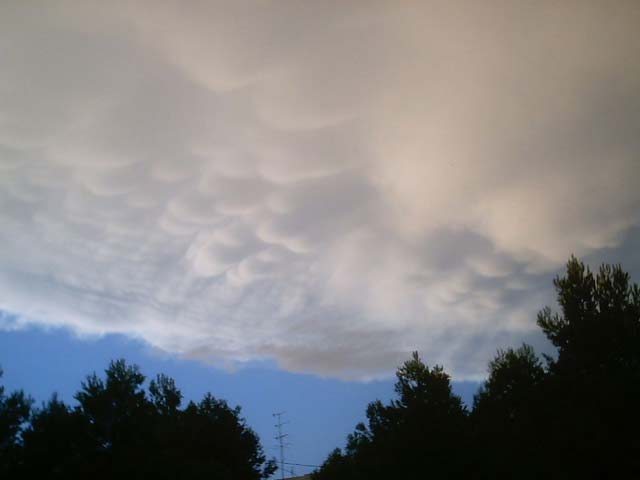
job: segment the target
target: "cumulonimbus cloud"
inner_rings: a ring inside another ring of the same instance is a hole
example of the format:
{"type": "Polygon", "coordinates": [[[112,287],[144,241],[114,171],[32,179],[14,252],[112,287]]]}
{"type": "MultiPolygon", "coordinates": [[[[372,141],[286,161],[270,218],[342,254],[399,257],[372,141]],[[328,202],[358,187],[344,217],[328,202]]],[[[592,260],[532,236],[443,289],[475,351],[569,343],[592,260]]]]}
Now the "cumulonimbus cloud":
{"type": "Polygon", "coordinates": [[[411,350],[420,349],[429,363],[441,362],[459,378],[478,378],[495,347],[532,336],[534,311],[550,301],[548,278],[571,254],[585,255],[619,247],[625,235],[640,224],[640,131],[640,63],[637,48],[638,2],[409,2],[166,2],[59,2],[43,5],[11,2],[0,7],[0,308],[18,315],[20,324],[35,323],[68,327],[81,334],[122,333],[140,338],[168,352],[225,364],[272,358],[286,369],[347,378],[370,378],[389,373],[411,350]]]}

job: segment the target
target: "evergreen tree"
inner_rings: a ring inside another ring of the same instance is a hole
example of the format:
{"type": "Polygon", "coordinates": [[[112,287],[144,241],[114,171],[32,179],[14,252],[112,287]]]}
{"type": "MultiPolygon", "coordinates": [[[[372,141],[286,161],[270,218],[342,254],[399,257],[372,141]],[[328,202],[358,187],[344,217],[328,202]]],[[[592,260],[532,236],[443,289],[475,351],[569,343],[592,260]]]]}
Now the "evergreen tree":
{"type": "Polygon", "coordinates": [[[144,387],[145,378],[137,367],[128,365],[124,360],[110,362],[103,379],[94,373],[88,376],[75,396],[78,406],[70,407],[55,396],[29,416],[28,403],[22,394],[1,398],[2,418],[7,418],[6,439],[1,459],[4,470],[14,478],[38,477],[111,479],[115,478],[168,479],[210,478],[236,480],[257,480],[270,476],[275,469],[275,463],[266,459],[257,436],[240,415],[240,407],[231,408],[224,400],[218,400],[208,393],[199,403],[191,402],[181,410],[182,394],[171,378],[161,374],[150,382],[148,392],[144,387]],[[22,399],[22,410],[16,408],[18,399],[22,399]],[[22,425],[27,419],[29,424],[23,430],[22,425]]]}
{"type": "Polygon", "coordinates": [[[449,378],[440,367],[427,368],[416,354],[398,370],[395,388],[399,398],[386,405],[377,400],[367,407],[367,424],[359,424],[349,437],[344,452],[335,449],[315,474],[315,479],[406,478],[430,477],[441,478],[555,478],[562,479],[613,478],[635,478],[640,476],[640,332],[640,290],[620,266],[603,265],[595,276],[582,262],[571,256],[564,275],[554,279],[561,313],[554,313],[547,307],[539,313],[537,323],[558,352],[548,357],[544,366],[531,346],[500,350],[489,365],[489,376],[475,397],[472,414],[468,417],[458,398],[451,393],[449,378]]]}
{"type": "Polygon", "coordinates": [[[545,426],[549,439],[547,443],[549,468],[558,464],[563,465],[563,472],[567,477],[592,476],[609,477],[618,473],[629,476],[630,471],[640,475],[640,413],[637,408],[640,403],[640,291],[620,265],[602,265],[595,276],[583,263],[572,257],[567,264],[566,275],[555,279],[561,313],[553,313],[548,307],[538,315],[538,323],[548,338],[557,348],[557,358],[548,358],[549,370],[544,395],[547,400],[544,405],[545,426]]]}
{"type": "MultiPolygon", "coordinates": [[[[7,475],[13,471],[14,466],[22,462],[21,435],[23,428],[23,424],[28,420],[33,400],[22,391],[15,391],[6,396],[4,386],[0,384],[0,474],[7,475]]],[[[4,374],[0,367],[0,380],[4,374]]]]}
{"type": "Polygon", "coordinates": [[[457,478],[465,473],[465,453],[468,438],[466,433],[467,413],[460,398],[452,393],[450,378],[439,365],[429,369],[423,362],[416,351],[398,370],[395,388],[398,398],[386,405],[379,401],[370,402],[366,412],[368,423],[357,425],[355,430],[348,438],[345,453],[335,450],[315,475],[316,480],[349,478],[364,479],[412,478],[426,468],[437,478],[457,478]]]}

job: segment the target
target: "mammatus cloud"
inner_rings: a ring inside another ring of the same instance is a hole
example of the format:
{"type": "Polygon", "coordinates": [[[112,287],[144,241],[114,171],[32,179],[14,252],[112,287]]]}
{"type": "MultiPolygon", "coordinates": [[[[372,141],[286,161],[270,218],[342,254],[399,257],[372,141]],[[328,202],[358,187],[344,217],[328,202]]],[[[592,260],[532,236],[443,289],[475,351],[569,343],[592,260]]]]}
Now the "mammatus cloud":
{"type": "Polygon", "coordinates": [[[259,0],[251,2],[4,2],[0,13],[0,308],[20,316],[19,322],[66,326],[84,335],[116,332],[138,337],[168,352],[228,365],[272,357],[285,369],[349,378],[370,378],[390,372],[411,350],[420,349],[429,363],[441,362],[459,378],[479,377],[495,347],[533,336],[535,310],[550,302],[549,277],[571,254],[586,255],[617,247],[640,219],[640,54],[637,35],[640,13],[638,2],[301,2],[259,0]]]}

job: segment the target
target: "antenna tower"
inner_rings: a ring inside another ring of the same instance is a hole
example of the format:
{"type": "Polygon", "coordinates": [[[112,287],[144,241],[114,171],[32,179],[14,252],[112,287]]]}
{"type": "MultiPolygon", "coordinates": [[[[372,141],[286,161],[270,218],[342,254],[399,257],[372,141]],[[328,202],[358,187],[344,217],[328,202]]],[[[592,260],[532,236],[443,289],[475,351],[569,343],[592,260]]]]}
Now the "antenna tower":
{"type": "Polygon", "coordinates": [[[285,472],[285,463],[284,452],[285,444],[284,440],[288,435],[283,433],[282,427],[289,422],[282,422],[282,416],[287,412],[280,412],[272,414],[277,420],[275,426],[277,430],[277,435],[275,438],[278,442],[279,449],[280,453],[280,464],[281,480],[284,480],[285,472]]]}

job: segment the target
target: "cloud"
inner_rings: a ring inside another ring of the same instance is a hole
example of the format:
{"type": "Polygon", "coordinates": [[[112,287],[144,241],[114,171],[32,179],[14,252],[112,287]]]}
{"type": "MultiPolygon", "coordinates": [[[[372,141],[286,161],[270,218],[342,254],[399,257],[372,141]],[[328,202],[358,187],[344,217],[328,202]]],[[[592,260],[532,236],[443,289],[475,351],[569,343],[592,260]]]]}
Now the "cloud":
{"type": "Polygon", "coordinates": [[[118,4],[64,2],[38,7],[14,3],[4,7],[0,27],[0,203],[0,309],[19,315],[20,322],[68,327],[81,334],[125,333],[172,353],[226,365],[273,357],[286,369],[347,378],[372,378],[389,373],[411,350],[420,349],[428,363],[442,363],[459,378],[478,378],[496,347],[526,339],[541,344],[534,325],[535,310],[551,302],[550,279],[571,253],[596,257],[603,252],[624,264],[640,223],[640,159],[640,70],[635,39],[640,10],[636,2],[539,2],[535,4],[499,2],[323,2],[263,1],[249,2],[129,2],[118,4]]]}

